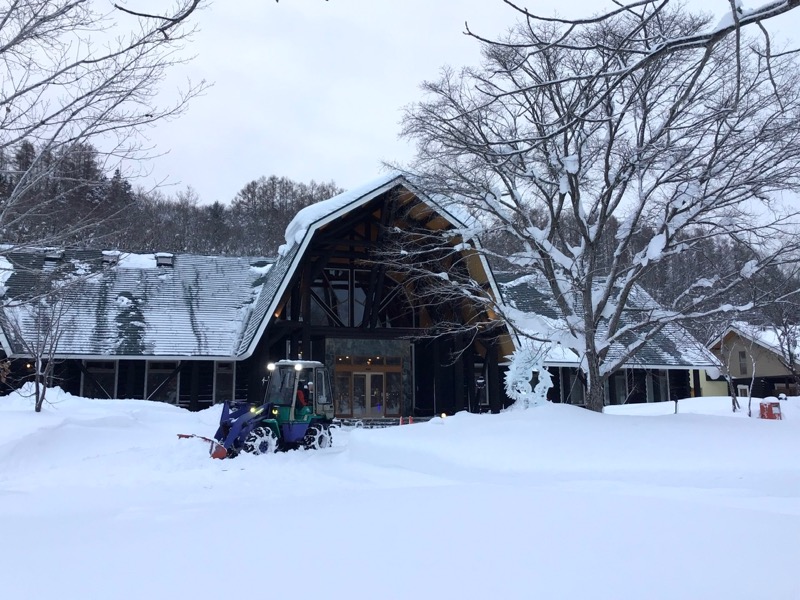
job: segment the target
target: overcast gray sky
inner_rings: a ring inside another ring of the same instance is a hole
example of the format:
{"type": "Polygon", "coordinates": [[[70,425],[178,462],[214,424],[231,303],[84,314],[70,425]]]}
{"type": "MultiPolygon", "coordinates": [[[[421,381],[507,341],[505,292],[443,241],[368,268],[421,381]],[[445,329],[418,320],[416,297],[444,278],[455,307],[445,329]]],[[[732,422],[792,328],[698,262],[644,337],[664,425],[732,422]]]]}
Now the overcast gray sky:
{"type": "MultiPolygon", "coordinates": [[[[157,151],[167,153],[151,162],[152,176],[141,184],[165,179],[174,186],[164,189],[169,194],[191,185],[205,204],[218,200],[227,204],[248,181],[273,174],[301,181],[334,181],[343,188],[356,187],[382,173],[381,161],[408,160],[413,149],[397,138],[402,108],[420,97],[419,85],[423,80],[436,78],[441,67],[474,64],[479,60],[478,44],[463,34],[465,21],[476,31],[492,37],[513,23],[516,14],[499,0],[298,0],[213,0],[195,17],[200,29],[189,49],[197,58],[174,74],[168,85],[175,86],[180,78],[205,79],[213,85],[203,97],[195,99],[185,114],[175,121],[158,126],[148,134],[157,151]]],[[[588,15],[611,3],[586,0],[528,0],[522,3],[539,14],[588,15]]],[[[800,26],[800,8],[775,20],[771,27],[786,39],[800,26]]],[[[689,0],[687,5],[722,15],[729,0],[689,0]]]]}

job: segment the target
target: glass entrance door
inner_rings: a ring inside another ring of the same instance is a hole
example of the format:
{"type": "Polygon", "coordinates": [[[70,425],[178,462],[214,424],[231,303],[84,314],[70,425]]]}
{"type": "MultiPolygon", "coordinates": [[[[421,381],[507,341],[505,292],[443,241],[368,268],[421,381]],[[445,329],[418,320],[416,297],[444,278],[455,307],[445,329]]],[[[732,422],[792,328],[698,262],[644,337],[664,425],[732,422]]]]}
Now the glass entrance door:
{"type": "Polygon", "coordinates": [[[352,399],[353,417],[370,418],[375,418],[384,416],[385,404],[385,378],[383,373],[361,373],[357,372],[353,374],[352,399]]]}

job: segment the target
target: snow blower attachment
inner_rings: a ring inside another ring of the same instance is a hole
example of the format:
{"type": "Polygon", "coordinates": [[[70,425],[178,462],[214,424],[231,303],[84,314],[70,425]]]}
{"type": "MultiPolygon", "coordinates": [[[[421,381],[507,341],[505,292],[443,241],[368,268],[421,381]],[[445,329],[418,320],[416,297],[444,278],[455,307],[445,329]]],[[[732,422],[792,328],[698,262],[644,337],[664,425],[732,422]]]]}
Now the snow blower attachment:
{"type": "Polygon", "coordinates": [[[224,447],[220,445],[217,441],[207,437],[195,434],[177,434],[179,439],[185,439],[196,438],[202,441],[209,442],[210,446],[209,449],[209,453],[212,458],[224,458],[227,456],[227,452],[224,447]]]}
{"type": "Polygon", "coordinates": [[[300,448],[317,449],[329,447],[332,440],[330,428],[333,416],[332,396],[329,377],[324,365],[316,361],[284,360],[267,365],[271,375],[267,381],[264,402],[259,406],[224,403],[219,426],[213,439],[193,434],[178,434],[179,438],[197,438],[210,443],[209,453],[212,458],[233,458],[243,451],[255,454],[269,454],[277,451],[300,448]]]}

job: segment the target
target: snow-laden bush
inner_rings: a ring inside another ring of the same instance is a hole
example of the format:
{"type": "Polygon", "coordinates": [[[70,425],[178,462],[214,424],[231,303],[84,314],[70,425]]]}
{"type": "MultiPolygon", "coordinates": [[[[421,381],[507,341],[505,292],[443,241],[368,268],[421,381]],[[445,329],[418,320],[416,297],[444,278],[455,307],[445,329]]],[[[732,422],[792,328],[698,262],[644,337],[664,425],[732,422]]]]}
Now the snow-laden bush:
{"type": "Polygon", "coordinates": [[[525,409],[541,405],[547,402],[547,392],[553,385],[551,375],[542,362],[546,353],[541,346],[535,347],[529,343],[516,350],[511,357],[510,365],[505,377],[505,387],[507,396],[513,400],[512,409],[525,409]],[[538,376],[536,386],[530,385],[535,372],[538,376]]]}

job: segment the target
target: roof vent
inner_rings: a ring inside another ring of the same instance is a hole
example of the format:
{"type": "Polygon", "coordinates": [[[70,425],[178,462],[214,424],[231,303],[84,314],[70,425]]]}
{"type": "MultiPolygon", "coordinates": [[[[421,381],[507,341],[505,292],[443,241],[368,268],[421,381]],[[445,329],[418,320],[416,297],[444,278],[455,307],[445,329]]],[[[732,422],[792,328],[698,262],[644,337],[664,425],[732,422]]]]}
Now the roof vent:
{"type": "Polygon", "coordinates": [[[119,251],[102,251],[102,261],[103,265],[109,266],[113,266],[117,264],[119,260],[119,251]]]}
{"type": "Polygon", "coordinates": [[[61,249],[54,248],[46,250],[45,255],[45,261],[52,262],[56,262],[62,260],[64,256],[64,251],[65,250],[61,249]]]}
{"type": "Polygon", "coordinates": [[[162,252],[155,253],[156,263],[158,267],[174,267],[174,255],[170,253],[162,252]]]}

